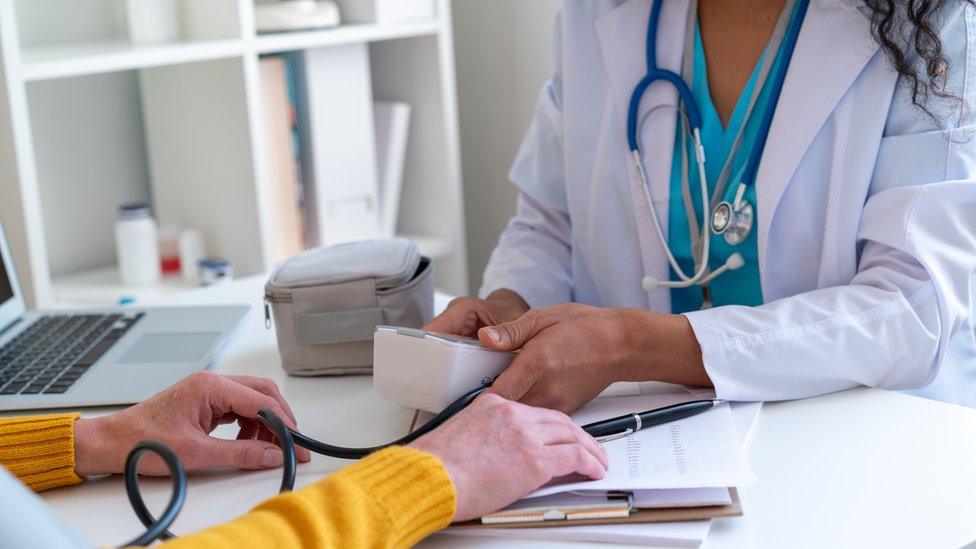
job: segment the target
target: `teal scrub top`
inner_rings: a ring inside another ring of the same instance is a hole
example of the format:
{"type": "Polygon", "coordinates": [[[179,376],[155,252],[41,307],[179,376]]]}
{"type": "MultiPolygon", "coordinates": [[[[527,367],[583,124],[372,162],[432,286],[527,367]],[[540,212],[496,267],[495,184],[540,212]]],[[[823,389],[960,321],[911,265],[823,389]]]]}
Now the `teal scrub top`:
{"type": "MultiPolygon", "coordinates": [[[[742,143],[734,160],[723,200],[732,200],[738,184],[735,177],[747,162],[749,153],[757,140],[762,113],[767,109],[771,98],[773,85],[768,80],[756,101],[751,116],[746,120],[746,111],[764,59],[769,52],[764,52],[740,96],[726,128],[722,123],[710,96],[705,55],[699,26],[696,22],[694,41],[694,64],[692,92],[701,110],[702,121],[701,134],[706,154],[706,175],[709,192],[713,192],[721,171],[728,157],[734,140],[742,125],[746,124],[742,143]]],[[[722,266],[733,253],[739,252],[745,260],[745,265],[737,270],[724,273],[709,284],[713,306],[732,305],[758,306],[763,303],[758,260],[757,232],[754,227],[746,241],[736,246],[729,245],[721,235],[711,235],[709,264],[712,271],[722,266]]],[[[691,275],[695,271],[688,225],[682,193],[681,170],[681,120],[679,116],[671,176],[668,231],[671,250],[685,274],[691,275]]],[[[672,312],[678,314],[702,309],[703,301],[702,287],[696,286],[671,290],[672,312]]],[[[701,197],[693,146],[688,139],[688,171],[694,208],[697,216],[701,216],[701,197]]],[[[754,207],[758,216],[754,185],[749,185],[744,196],[754,207]]],[[[769,74],[775,74],[779,65],[784,62],[781,46],[769,74]]],[[[678,280],[677,275],[671,270],[671,280],[678,280]]],[[[701,229],[701,219],[695,221],[701,229]]]]}

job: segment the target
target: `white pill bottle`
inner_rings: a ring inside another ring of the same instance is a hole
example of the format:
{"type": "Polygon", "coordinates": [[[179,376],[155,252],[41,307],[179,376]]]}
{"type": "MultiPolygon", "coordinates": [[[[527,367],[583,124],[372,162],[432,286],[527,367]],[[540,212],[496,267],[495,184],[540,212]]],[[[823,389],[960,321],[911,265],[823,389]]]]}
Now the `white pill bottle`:
{"type": "Polygon", "coordinates": [[[115,227],[116,247],[121,282],[128,286],[146,286],[159,283],[161,276],[161,266],[158,239],[158,228],[148,205],[142,203],[120,205],[115,227]]]}
{"type": "MultiPolygon", "coordinates": [[[[130,39],[135,44],[155,44],[172,41],[179,39],[179,15],[176,0],[126,0],[126,12],[130,39]]],[[[195,1],[209,2],[214,0],[190,0],[195,1]]]]}

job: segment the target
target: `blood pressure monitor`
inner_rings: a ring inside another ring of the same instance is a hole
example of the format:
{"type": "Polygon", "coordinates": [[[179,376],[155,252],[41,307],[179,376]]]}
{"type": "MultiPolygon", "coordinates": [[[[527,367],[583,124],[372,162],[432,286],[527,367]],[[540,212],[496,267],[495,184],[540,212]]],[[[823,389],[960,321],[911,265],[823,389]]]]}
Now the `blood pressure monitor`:
{"type": "Polygon", "coordinates": [[[445,408],[458,398],[473,388],[483,384],[488,384],[507,367],[516,356],[515,352],[500,352],[487,349],[478,340],[409,328],[378,326],[374,335],[374,362],[373,371],[375,388],[384,399],[408,407],[436,413],[445,408]]]}

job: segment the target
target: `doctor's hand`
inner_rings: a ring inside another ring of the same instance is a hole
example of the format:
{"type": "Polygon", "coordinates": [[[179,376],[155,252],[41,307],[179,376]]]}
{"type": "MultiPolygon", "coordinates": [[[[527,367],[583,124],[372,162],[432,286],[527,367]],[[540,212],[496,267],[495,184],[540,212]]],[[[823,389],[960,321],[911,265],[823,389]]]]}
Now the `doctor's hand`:
{"type": "MultiPolygon", "coordinates": [[[[74,433],[76,473],[83,476],[123,472],[125,458],[138,442],[149,439],[164,443],[175,451],[185,468],[190,471],[221,467],[255,470],[277,467],[283,463],[282,452],[274,442],[275,436],[256,419],[259,409],[267,407],[280,417],[288,427],[297,428],[294,415],[273,381],[247,376],[223,376],[208,372],[199,372],[188,377],[166,390],[139,404],[117,413],[97,418],[76,420],[74,433]],[[240,428],[236,440],[217,439],[208,435],[219,425],[237,422],[240,428]]],[[[140,474],[166,475],[170,472],[156,455],[148,455],[140,462],[140,474]]],[[[309,451],[298,448],[298,459],[304,463],[310,460],[309,451]]]]}
{"type": "Polygon", "coordinates": [[[410,445],[415,448],[429,453],[440,459],[451,477],[457,496],[455,521],[471,520],[503,508],[547,483],[554,478],[574,474],[579,474],[594,480],[603,478],[609,465],[605,449],[564,414],[551,410],[534,408],[507,400],[486,392],[467,408],[430,433],[410,445]]]}
{"type": "Polygon", "coordinates": [[[531,310],[516,320],[481,329],[478,334],[479,340],[489,348],[502,351],[521,350],[507,370],[498,377],[490,390],[508,399],[570,413],[594,398],[612,383],[619,381],[663,381],[689,385],[712,386],[701,362],[701,350],[689,322],[681,315],[660,314],[639,309],[603,308],[574,304],[565,304],[547,308],[531,310]]]}
{"type": "Polygon", "coordinates": [[[500,290],[493,293],[485,300],[474,297],[461,297],[453,300],[445,311],[435,318],[422,329],[429,331],[475,338],[480,328],[514,320],[523,315],[529,308],[525,301],[516,293],[509,290],[500,290]]]}

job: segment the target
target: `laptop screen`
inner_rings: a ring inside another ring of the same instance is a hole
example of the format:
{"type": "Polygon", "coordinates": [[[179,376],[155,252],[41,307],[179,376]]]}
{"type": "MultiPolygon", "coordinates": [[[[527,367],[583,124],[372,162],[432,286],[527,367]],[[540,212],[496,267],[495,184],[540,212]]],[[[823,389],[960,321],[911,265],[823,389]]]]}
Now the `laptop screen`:
{"type": "Polygon", "coordinates": [[[0,304],[6,303],[9,300],[14,296],[12,285],[9,278],[7,266],[4,263],[2,255],[0,253],[0,304]]]}
{"type": "Polygon", "coordinates": [[[26,304],[20,289],[10,250],[6,239],[2,224],[0,224],[0,334],[22,317],[26,311],[26,304]]]}

